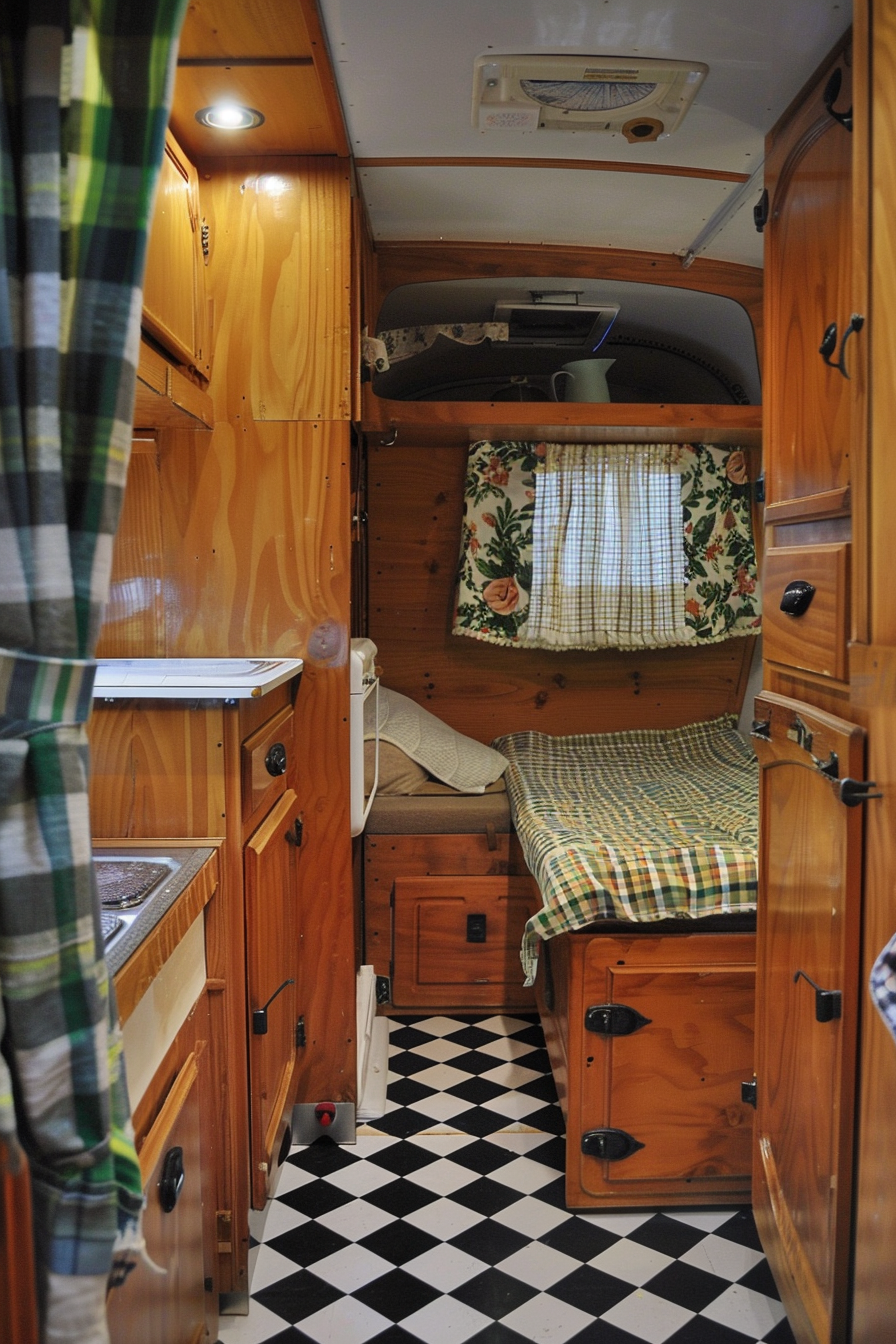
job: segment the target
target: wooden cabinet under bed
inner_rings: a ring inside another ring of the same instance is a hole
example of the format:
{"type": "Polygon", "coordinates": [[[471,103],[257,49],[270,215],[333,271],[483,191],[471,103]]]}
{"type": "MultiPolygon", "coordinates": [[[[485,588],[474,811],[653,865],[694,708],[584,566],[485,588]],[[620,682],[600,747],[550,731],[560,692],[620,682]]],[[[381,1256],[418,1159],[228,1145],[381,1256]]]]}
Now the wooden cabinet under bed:
{"type": "Polygon", "coordinates": [[[548,1051],[567,1127],[566,1204],[572,1207],[714,1204],[750,1200],[753,1109],[741,1099],[741,1083],[752,1078],[755,968],[755,934],[748,932],[655,933],[641,927],[633,932],[563,934],[542,945],[536,988],[548,1051]]]}
{"type": "Polygon", "coordinates": [[[534,878],[508,876],[510,835],[492,830],[480,833],[434,834],[368,834],[365,840],[365,957],[378,974],[392,977],[391,1003],[397,1009],[435,1008],[458,1011],[483,1008],[534,1008],[534,991],[524,986],[519,954],[524,924],[541,903],[534,878]]]}

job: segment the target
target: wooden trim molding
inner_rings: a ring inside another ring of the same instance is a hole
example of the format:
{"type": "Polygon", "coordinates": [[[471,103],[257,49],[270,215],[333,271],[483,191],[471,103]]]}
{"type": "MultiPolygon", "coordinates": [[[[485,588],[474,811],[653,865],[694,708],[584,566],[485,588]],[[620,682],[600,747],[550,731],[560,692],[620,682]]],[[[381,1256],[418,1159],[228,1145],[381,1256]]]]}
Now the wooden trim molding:
{"type": "Polygon", "coordinates": [[[706,168],[623,161],[608,161],[593,159],[555,159],[547,158],[442,156],[444,157],[409,156],[405,157],[380,157],[358,158],[355,162],[358,169],[379,168],[457,167],[476,168],[566,169],[570,170],[646,174],[712,180],[735,183],[743,183],[749,180],[749,174],[706,168]]]}

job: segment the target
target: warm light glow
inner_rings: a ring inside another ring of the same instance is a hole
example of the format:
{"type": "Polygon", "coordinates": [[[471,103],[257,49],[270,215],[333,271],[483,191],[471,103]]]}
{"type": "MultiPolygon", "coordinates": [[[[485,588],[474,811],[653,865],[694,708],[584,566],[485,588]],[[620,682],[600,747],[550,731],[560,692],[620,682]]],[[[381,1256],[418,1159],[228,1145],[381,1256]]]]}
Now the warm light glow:
{"type": "Polygon", "coordinates": [[[251,129],[261,125],[264,121],[264,115],[257,110],[233,103],[222,103],[201,109],[195,115],[200,124],[214,129],[229,130],[251,129]]]}

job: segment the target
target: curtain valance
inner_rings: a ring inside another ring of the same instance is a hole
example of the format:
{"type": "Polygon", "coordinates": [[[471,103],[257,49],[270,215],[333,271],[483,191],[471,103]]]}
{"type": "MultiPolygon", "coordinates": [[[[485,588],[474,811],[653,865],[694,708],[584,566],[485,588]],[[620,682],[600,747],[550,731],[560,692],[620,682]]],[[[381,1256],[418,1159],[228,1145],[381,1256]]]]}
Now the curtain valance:
{"type": "Polygon", "coordinates": [[[453,632],[489,642],[518,647],[631,649],[717,642],[733,636],[759,634],[760,616],[757,569],[751,522],[751,495],[743,450],[703,445],[662,444],[566,445],[516,441],[481,441],[470,446],[465,488],[465,507],[453,632]]]}

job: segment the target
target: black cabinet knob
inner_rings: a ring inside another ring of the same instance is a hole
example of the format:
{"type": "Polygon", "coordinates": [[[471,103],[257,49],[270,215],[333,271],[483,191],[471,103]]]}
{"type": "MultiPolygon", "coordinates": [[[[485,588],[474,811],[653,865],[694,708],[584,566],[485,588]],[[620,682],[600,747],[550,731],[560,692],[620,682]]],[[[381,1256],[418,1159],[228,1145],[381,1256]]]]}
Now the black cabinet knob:
{"type": "Polygon", "coordinates": [[[270,748],[265,758],[265,767],[270,775],[275,777],[285,774],[287,767],[287,754],[285,746],[282,742],[274,742],[270,748]]]}
{"type": "Polygon", "coordinates": [[[185,1181],[185,1173],[182,1147],[174,1146],[166,1153],[163,1163],[162,1172],[159,1183],[159,1197],[161,1206],[164,1213],[170,1213],[176,1206],[185,1181]]]}

